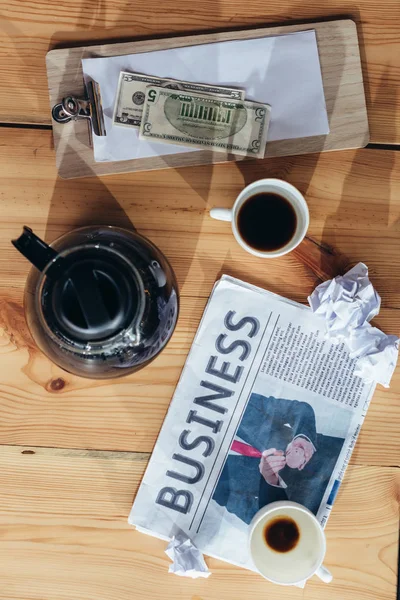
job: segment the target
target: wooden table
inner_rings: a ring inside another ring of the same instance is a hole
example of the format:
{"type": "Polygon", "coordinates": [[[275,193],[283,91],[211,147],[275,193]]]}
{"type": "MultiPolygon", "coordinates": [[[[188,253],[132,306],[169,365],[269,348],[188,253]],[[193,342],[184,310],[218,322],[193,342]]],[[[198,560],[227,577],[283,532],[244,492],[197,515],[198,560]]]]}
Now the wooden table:
{"type": "Polygon", "coordinates": [[[357,8],[345,0],[328,7],[313,0],[307,3],[252,0],[251,4],[232,0],[208,1],[189,5],[181,0],[94,3],[2,2],[0,72],[9,82],[0,89],[0,121],[30,126],[0,127],[0,600],[111,600],[152,599],[230,600],[257,599],[395,600],[400,484],[400,369],[396,371],[390,390],[377,389],[326,531],[328,540],[327,564],[335,576],[329,587],[314,579],[302,590],[272,586],[256,575],[216,560],[207,560],[213,574],[208,580],[190,581],[167,574],[168,560],[164,553],[165,543],[140,534],[128,526],[127,517],[214,280],[224,271],[303,303],[317,282],[362,259],[369,265],[371,278],[382,297],[382,310],[375,323],[389,333],[400,335],[400,154],[394,150],[370,149],[307,156],[70,181],[57,180],[49,119],[43,57],[49,44],[205,29],[353,13],[361,27],[362,50],[373,141],[387,144],[399,142],[400,120],[396,88],[400,75],[399,29],[400,7],[397,0],[384,0],[383,5],[366,0],[357,8]],[[136,227],[166,252],[178,277],[182,301],[179,325],[167,349],[145,370],[120,380],[95,382],[71,376],[52,364],[37,350],[26,328],[22,307],[23,291],[29,265],[9,244],[26,222],[48,241],[75,227],[98,222],[136,227]],[[270,262],[250,257],[234,241],[227,224],[211,220],[207,213],[211,206],[230,206],[244,184],[269,175],[293,182],[306,196],[312,216],[308,239],[297,252],[270,262]]]}
{"type": "Polygon", "coordinates": [[[233,28],[255,27],[272,23],[303,22],[325,18],[350,17],[356,21],[359,33],[372,143],[400,143],[399,81],[400,65],[399,41],[400,37],[400,4],[398,0],[332,0],[325,2],[318,0],[228,0],[138,0],[110,0],[86,2],[82,0],[57,1],[47,0],[0,0],[0,80],[4,82],[0,89],[0,122],[50,124],[50,118],[44,57],[48,50],[57,46],[92,44],[97,41],[142,39],[233,28]]]}

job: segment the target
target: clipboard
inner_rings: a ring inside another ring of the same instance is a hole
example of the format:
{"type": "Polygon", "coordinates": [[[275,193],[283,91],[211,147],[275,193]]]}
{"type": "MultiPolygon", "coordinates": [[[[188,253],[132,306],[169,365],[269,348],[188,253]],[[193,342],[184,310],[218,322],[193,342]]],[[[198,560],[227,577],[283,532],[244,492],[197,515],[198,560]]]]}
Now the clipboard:
{"type": "Polygon", "coordinates": [[[229,156],[204,150],[172,155],[111,162],[95,162],[91,145],[91,126],[98,135],[103,133],[101,99],[96,83],[86,91],[83,81],[81,58],[114,56],[194,45],[278,35],[314,29],[316,33],[330,131],[328,135],[268,142],[265,158],[279,156],[313,153],[324,151],[364,147],[369,141],[369,130],[356,25],[350,18],[331,21],[259,28],[152,40],[109,44],[52,50],[47,53],[46,60],[50,100],[53,118],[53,130],[57,168],[60,176],[67,179],[72,178],[199,165],[251,159],[235,156],[229,156]]]}

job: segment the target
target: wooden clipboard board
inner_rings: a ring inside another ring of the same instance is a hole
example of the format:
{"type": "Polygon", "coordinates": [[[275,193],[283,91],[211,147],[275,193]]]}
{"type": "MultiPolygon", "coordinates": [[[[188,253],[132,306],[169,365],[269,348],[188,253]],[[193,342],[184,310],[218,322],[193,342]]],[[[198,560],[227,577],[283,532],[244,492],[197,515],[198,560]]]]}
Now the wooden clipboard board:
{"type": "MultiPolygon", "coordinates": [[[[85,95],[81,58],[112,56],[224,41],[249,39],[273,35],[279,35],[312,29],[316,32],[330,131],[328,135],[269,142],[266,149],[266,157],[314,153],[324,151],[364,147],[369,142],[369,131],[356,24],[350,18],[309,24],[266,27],[255,29],[160,39],[51,50],[46,56],[47,72],[51,108],[68,95],[80,97],[85,95]]],[[[234,156],[227,158],[223,154],[207,151],[190,152],[171,155],[113,162],[95,162],[91,145],[91,137],[87,120],[79,120],[61,124],[53,121],[53,128],[57,168],[60,176],[67,179],[72,178],[217,163],[244,159],[234,156]]]]}

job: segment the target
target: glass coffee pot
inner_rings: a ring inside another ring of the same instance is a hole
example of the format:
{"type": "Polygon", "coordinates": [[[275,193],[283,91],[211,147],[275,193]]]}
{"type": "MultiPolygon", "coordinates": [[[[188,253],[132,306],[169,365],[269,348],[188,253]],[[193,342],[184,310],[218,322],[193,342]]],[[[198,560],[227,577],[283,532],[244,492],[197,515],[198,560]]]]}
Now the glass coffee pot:
{"type": "Polygon", "coordinates": [[[25,314],[30,331],[39,348],[55,363],[67,371],[88,378],[105,378],[118,377],[135,371],[145,366],[161,352],[173,333],[178,315],[178,289],[173,271],[164,255],[147,239],[135,232],[112,226],[90,226],[75,230],[62,236],[49,245],[36,236],[30,228],[24,226],[22,235],[11,243],[35,266],[30,271],[25,290],[25,314]]]}

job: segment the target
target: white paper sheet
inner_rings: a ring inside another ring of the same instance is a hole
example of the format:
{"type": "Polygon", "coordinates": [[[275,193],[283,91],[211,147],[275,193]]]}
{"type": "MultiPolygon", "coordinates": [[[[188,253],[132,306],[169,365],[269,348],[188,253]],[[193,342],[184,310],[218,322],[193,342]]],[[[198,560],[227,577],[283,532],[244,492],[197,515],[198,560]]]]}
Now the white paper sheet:
{"type": "Polygon", "coordinates": [[[85,79],[92,78],[100,84],[107,133],[106,137],[93,136],[95,160],[99,162],[158,156],[191,151],[184,147],[139,140],[137,130],[112,125],[113,108],[120,70],[139,72],[157,76],[211,84],[223,84],[244,88],[248,99],[270,104],[272,108],[268,140],[290,139],[327,134],[329,130],[315,31],[306,31],[288,35],[199,45],[130,55],[102,58],[83,59],[82,63],[85,79]]]}

